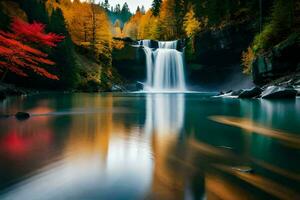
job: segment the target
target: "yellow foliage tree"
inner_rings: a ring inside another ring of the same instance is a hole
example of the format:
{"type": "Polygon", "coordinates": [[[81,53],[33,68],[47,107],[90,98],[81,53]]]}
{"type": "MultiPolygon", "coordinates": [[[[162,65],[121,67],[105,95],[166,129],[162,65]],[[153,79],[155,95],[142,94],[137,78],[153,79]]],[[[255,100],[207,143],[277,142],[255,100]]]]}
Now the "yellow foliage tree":
{"type": "Polygon", "coordinates": [[[141,19],[143,15],[140,11],[137,11],[136,14],[131,17],[129,21],[125,24],[124,29],[123,31],[125,35],[132,38],[133,39],[139,39],[138,36],[138,29],[141,19]]]}
{"type": "Polygon", "coordinates": [[[152,23],[153,23],[154,16],[152,16],[152,12],[153,11],[149,10],[141,17],[140,22],[138,28],[138,38],[141,39],[155,39],[157,38],[152,38],[150,31],[152,23]]]}
{"type": "Polygon", "coordinates": [[[160,30],[160,38],[164,40],[171,40],[177,37],[177,26],[176,19],[174,11],[175,5],[175,0],[166,0],[162,2],[162,3],[159,16],[159,25],[158,29],[160,30]]]}
{"type": "Polygon", "coordinates": [[[114,24],[112,29],[112,33],[114,37],[122,37],[122,35],[121,24],[119,20],[116,20],[114,24]]]}
{"type": "Polygon", "coordinates": [[[97,55],[102,54],[106,55],[110,54],[112,45],[112,38],[111,25],[105,11],[100,6],[96,5],[93,1],[83,2],[78,0],[70,2],[69,0],[63,0],[60,4],[61,9],[63,10],[64,16],[67,22],[69,31],[72,38],[75,44],[88,47],[93,49],[97,55]]]}
{"type": "Polygon", "coordinates": [[[200,31],[201,29],[202,24],[201,23],[196,17],[193,6],[191,6],[189,10],[186,14],[184,18],[183,25],[184,30],[187,37],[192,38],[196,35],[196,33],[200,31]]]}
{"type": "Polygon", "coordinates": [[[248,47],[247,51],[244,51],[242,54],[242,61],[243,73],[245,74],[249,74],[251,73],[252,67],[251,68],[254,58],[255,60],[255,54],[251,47],[248,47]]]}

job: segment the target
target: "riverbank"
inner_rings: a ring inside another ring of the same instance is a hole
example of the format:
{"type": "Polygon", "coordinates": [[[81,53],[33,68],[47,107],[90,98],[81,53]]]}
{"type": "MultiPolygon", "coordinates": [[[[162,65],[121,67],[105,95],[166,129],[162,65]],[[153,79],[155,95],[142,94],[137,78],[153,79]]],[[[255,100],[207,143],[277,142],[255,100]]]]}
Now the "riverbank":
{"type": "Polygon", "coordinates": [[[0,102],[8,97],[13,96],[17,96],[33,94],[40,92],[37,90],[25,88],[15,86],[15,85],[3,83],[0,83],[0,102]]]}
{"type": "Polygon", "coordinates": [[[17,86],[12,84],[0,83],[0,101],[2,101],[9,97],[20,96],[25,96],[37,94],[44,93],[59,92],[68,93],[79,92],[83,92],[85,91],[73,90],[66,90],[62,91],[50,90],[46,90],[30,88],[20,87],[17,86]]]}

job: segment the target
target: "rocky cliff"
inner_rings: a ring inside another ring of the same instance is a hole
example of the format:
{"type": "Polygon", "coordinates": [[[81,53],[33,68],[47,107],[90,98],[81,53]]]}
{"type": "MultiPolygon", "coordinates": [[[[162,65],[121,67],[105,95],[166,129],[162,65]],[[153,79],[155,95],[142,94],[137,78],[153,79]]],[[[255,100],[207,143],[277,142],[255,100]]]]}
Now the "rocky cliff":
{"type": "Polygon", "coordinates": [[[252,74],[255,84],[262,85],[267,84],[281,77],[285,77],[290,76],[292,79],[294,75],[299,74],[300,68],[300,59],[299,55],[300,49],[300,35],[295,33],[294,33],[284,41],[278,44],[265,54],[258,56],[255,60],[252,65],[252,74]]]}
{"type": "Polygon", "coordinates": [[[252,84],[251,77],[242,74],[242,69],[240,65],[242,52],[249,46],[253,39],[256,29],[252,22],[244,22],[244,23],[227,26],[221,29],[206,31],[198,34],[195,40],[195,51],[192,57],[187,56],[187,78],[192,85],[200,85],[203,89],[216,90],[237,89],[250,86],[252,84]]]}

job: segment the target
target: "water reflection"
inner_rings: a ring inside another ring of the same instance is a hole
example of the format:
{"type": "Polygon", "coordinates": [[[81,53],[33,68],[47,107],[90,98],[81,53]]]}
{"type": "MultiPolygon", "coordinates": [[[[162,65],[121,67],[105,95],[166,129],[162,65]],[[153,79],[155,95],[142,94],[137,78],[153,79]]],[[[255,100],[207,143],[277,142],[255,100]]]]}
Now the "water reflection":
{"type": "Polygon", "coordinates": [[[151,143],[154,159],[154,165],[152,186],[149,194],[149,198],[154,199],[175,199],[183,196],[182,187],[183,189],[183,183],[180,179],[180,173],[169,166],[168,159],[170,156],[170,152],[176,142],[178,137],[182,130],[184,124],[185,108],[184,94],[148,94],[146,97],[146,114],[145,131],[146,135],[150,136],[151,143]]]}
{"type": "Polygon", "coordinates": [[[184,94],[148,94],[146,98],[146,120],[145,129],[147,134],[151,134],[154,132],[159,135],[170,134],[178,134],[181,130],[183,126],[184,120],[184,94]]]}
{"type": "Polygon", "coordinates": [[[29,120],[20,122],[12,118],[0,120],[0,199],[169,199],[241,199],[270,199],[274,198],[293,199],[298,196],[300,167],[299,135],[300,119],[296,117],[299,113],[299,102],[252,101],[233,99],[216,99],[204,95],[164,94],[129,95],[91,95],[87,94],[61,95],[46,97],[33,96],[23,99],[11,100],[0,106],[2,112],[12,113],[21,110],[34,114],[29,120]],[[255,173],[246,173],[236,170],[242,166],[253,168],[255,173]]]}

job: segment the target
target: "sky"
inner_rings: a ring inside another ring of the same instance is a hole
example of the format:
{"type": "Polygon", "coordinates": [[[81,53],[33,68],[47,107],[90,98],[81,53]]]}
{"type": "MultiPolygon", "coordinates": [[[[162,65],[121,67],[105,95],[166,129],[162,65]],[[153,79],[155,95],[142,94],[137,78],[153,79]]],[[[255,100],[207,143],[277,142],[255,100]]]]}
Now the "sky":
{"type": "MultiPolygon", "coordinates": [[[[135,12],[138,5],[139,6],[141,7],[143,4],[146,10],[147,10],[151,7],[152,1],[153,0],[109,0],[110,7],[111,6],[115,7],[115,5],[119,3],[121,5],[121,9],[123,5],[126,1],[129,7],[131,12],[135,12]]],[[[104,0],[99,0],[99,2],[104,2],[104,0]]]]}

